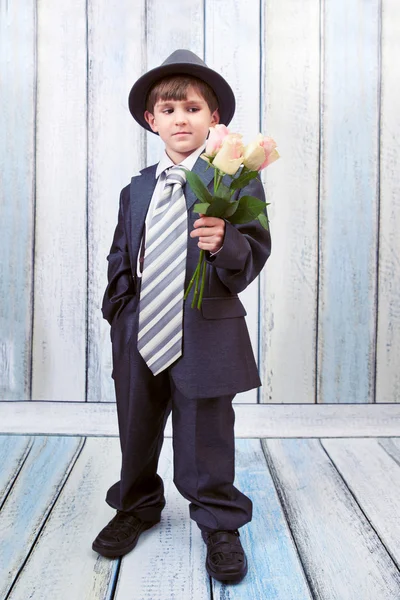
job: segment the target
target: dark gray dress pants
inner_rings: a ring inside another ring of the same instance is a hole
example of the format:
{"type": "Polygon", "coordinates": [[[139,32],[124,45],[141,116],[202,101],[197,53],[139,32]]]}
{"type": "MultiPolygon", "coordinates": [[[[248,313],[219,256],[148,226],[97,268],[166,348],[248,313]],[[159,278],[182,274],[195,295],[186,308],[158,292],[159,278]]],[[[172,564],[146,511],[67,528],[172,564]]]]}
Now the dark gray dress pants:
{"type": "Polygon", "coordinates": [[[138,352],[136,344],[138,324],[138,312],[133,298],[125,307],[112,327],[113,357],[113,375],[116,393],[118,421],[122,458],[120,480],[110,487],[106,496],[106,502],[113,508],[137,515],[143,520],[158,520],[165,505],[163,481],[157,473],[158,461],[163,442],[164,429],[168,416],[172,410],[174,468],[174,482],[179,492],[189,501],[190,517],[205,531],[220,529],[234,530],[252,520],[252,501],[233,485],[235,460],[233,396],[191,399],[185,398],[175,386],[168,369],[154,376],[138,352]]]}

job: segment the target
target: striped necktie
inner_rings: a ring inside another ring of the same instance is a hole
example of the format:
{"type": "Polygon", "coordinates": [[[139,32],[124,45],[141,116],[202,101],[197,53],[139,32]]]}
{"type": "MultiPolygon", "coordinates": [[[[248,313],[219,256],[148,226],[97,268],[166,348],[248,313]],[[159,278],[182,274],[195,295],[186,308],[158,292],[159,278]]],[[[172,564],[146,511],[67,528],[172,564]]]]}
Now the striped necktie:
{"type": "Polygon", "coordinates": [[[172,167],[167,174],[164,189],[156,204],[146,235],[146,245],[140,294],[138,342],[137,346],[139,352],[154,375],[159,374],[182,355],[182,327],[184,284],[186,268],[187,240],[187,209],[182,187],[186,181],[184,168],[172,167]]]}

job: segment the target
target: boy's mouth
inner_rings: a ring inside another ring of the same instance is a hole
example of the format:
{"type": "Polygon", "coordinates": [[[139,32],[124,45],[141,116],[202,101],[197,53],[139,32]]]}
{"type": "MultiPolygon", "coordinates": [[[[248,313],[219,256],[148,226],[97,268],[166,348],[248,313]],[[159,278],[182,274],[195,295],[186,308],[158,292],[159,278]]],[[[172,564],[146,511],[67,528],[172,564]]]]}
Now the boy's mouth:
{"type": "Polygon", "coordinates": [[[188,132],[178,132],[172,135],[175,135],[173,136],[180,135],[190,135],[190,133],[188,132]]]}

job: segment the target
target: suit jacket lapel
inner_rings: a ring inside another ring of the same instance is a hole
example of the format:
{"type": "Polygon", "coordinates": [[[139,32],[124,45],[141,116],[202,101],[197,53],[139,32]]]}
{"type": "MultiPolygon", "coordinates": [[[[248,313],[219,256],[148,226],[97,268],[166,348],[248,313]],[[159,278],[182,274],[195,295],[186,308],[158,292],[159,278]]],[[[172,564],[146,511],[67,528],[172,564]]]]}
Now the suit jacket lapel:
{"type": "Polygon", "coordinates": [[[139,253],[142,235],[145,219],[155,186],[156,181],[155,179],[156,165],[143,170],[141,176],[132,177],[130,189],[130,202],[132,222],[131,226],[132,238],[132,255],[135,256],[139,253]]]}

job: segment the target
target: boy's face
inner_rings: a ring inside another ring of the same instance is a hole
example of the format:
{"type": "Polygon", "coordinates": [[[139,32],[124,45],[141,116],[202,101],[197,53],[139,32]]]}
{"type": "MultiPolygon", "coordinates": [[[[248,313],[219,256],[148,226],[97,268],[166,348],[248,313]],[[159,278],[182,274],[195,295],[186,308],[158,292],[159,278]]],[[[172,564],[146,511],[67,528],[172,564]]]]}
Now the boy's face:
{"type": "Polygon", "coordinates": [[[189,86],[187,92],[186,100],[157,101],[154,107],[154,115],[147,110],[143,115],[154,132],[158,132],[166,147],[166,152],[176,165],[180,162],[205,142],[210,127],[219,123],[218,109],[211,114],[208,104],[195,88],[189,86]]]}

